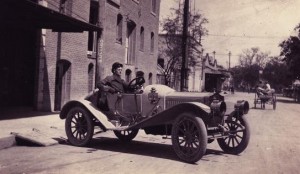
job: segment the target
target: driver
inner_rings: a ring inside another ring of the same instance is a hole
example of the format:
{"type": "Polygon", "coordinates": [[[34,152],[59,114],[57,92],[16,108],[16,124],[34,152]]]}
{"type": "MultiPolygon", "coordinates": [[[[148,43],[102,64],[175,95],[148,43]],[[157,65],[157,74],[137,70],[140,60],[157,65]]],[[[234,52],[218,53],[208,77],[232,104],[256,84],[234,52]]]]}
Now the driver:
{"type": "Polygon", "coordinates": [[[123,67],[123,66],[121,63],[117,62],[114,63],[113,63],[111,71],[112,71],[113,75],[109,76],[108,76],[104,79],[100,81],[97,85],[98,88],[104,91],[107,91],[111,93],[115,93],[117,92],[124,93],[128,87],[128,83],[121,79],[121,75],[123,67]]]}

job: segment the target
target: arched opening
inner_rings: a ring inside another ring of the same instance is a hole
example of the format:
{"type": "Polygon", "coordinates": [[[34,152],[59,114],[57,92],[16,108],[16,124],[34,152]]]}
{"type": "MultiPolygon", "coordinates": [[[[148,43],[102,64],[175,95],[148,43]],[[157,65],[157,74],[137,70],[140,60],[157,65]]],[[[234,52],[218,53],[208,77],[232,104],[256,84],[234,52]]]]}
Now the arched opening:
{"type": "Polygon", "coordinates": [[[131,64],[131,65],[135,63],[135,56],[136,38],[136,26],[135,22],[130,20],[130,21],[127,22],[127,32],[125,46],[125,53],[126,58],[125,63],[127,64],[131,64]]]}
{"type": "Polygon", "coordinates": [[[117,16],[117,20],[116,35],[116,41],[120,43],[122,43],[122,28],[123,18],[121,14],[118,14],[117,16]]]}
{"type": "Polygon", "coordinates": [[[151,32],[151,45],[150,50],[152,54],[154,51],[154,34],[155,33],[151,32]]]}
{"type": "Polygon", "coordinates": [[[88,92],[92,91],[93,89],[93,81],[94,77],[93,79],[94,75],[94,66],[91,62],[88,67],[88,92]]]}
{"type": "Polygon", "coordinates": [[[130,69],[126,69],[125,74],[125,80],[126,82],[130,82],[131,81],[131,77],[132,71],[130,69]]]}
{"type": "Polygon", "coordinates": [[[152,75],[153,77],[152,73],[149,73],[149,78],[148,76],[149,84],[150,86],[152,83],[152,75]]]}
{"type": "Polygon", "coordinates": [[[143,51],[144,51],[144,27],[141,27],[140,32],[140,50],[143,51]]]}
{"type": "Polygon", "coordinates": [[[71,64],[69,61],[65,60],[59,60],[57,63],[56,71],[55,88],[55,101],[54,110],[60,110],[63,105],[68,101],[70,100],[70,96],[71,78],[71,64]]]}

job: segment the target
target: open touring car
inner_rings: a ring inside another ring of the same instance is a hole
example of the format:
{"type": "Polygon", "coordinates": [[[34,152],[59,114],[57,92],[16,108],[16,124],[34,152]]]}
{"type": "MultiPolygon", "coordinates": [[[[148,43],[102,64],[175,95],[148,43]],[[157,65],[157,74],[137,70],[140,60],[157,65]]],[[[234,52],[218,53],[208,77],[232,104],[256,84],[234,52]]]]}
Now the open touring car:
{"type": "MultiPolygon", "coordinates": [[[[206,151],[207,144],[216,139],[219,145],[224,152],[232,154],[238,154],[244,151],[248,144],[250,136],[248,121],[244,115],[248,113],[249,105],[247,101],[238,101],[231,112],[226,112],[226,104],[223,96],[217,93],[212,95],[207,93],[177,92],[173,89],[163,85],[152,85],[146,86],[144,90],[140,89],[141,84],[137,84],[130,83],[131,91],[122,94],[118,93],[113,94],[103,91],[96,90],[91,94],[81,100],[72,100],[65,104],[60,113],[60,119],[66,119],[65,128],[68,140],[72,145],[79,146],[86,146],[91,140],[94,134],[94,128],[99,126],[102,131],[113,131],[118,138],[123,141],[130,141],[137,135],[139,130],[144,130],[146,134],[161,135],[171,136],[172,146],[177,156],[183,161],[190,163],[198,162],[206,151]]],[[[138,81],[136,78],[132,81],[138,81]]]]}

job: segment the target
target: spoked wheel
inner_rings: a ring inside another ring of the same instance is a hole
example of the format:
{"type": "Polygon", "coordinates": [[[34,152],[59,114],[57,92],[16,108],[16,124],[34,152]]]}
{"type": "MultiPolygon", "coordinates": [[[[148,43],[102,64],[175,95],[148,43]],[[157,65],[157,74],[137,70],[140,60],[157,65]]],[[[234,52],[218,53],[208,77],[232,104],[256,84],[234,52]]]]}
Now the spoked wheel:
{"type": "Polygon", "coordinates": [[[226,130],[225,135],[228,134],[228,136],[226,137],[217,139],[219,145],[222,150],[227,153],[232,154],[238,154],[244,151],[248,145],[250,137],[250,133],[249,126],[247,119],[244,117],[242,117],[238,119],[234,118],[231,120],[225,120],[225,124],[224,126],[226,130]]]}
{"type": "Polygon", "coordinates": [[[114,131],[114,133],[121,141],[128,142],[134,139],[138,133],[139,129],[134,129],[134,130],[118,131],[114,131]]]}
{"type": "Polygon", "coordinates": [[[183,113],[176,119],[173,125],[172,130],[172,145],[175,152],[178,157],[182,160],[189,163],[193,163],[196,162],[201,159],[204,154],[205,154],[207,145],[207,131],[204,123],[202,119],[198,117],[197,117],[193,114],[187,113],[183,113]]]}
{"type": "Polygon", "coordinates": [[[87,110],[81,107],[75,107],[69,111],[65,122],[65,130],[69,141],[72,145],[77,146],[86,146],[91,140],[93,136],[94,132],[94,125],[91,117],[87,110]]]}

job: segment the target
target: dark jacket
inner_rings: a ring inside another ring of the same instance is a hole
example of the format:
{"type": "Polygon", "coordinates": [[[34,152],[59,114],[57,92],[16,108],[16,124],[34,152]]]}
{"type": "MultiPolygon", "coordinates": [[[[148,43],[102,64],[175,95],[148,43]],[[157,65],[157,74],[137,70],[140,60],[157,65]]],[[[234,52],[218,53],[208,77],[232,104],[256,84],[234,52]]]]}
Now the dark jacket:
{"type": "Polygon", "coordinates": [[[113,92],[119,92],[124,93],[128,87],[128,86],[127,82],[126,82],[118,76],[116,75],[110,75],[112,76],[108,76],[104,79],[100,81],[97,85],[98,88],[105,91],[113,92]]]}

